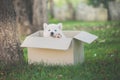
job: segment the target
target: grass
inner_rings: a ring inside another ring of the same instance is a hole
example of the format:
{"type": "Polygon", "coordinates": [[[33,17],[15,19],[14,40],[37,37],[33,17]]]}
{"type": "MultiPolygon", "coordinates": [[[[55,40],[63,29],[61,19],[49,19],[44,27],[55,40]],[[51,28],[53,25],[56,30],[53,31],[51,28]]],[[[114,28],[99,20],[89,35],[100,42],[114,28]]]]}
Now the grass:
{"type": "MultiPolygon", "coordinates": [[[[49,65],[49,66],[45,64],[38,64],[40,65],[35,64],[27,65],[29,64],[19,65],[13,66],[5,68],[4,67],[0,67],[0,80],[116,80],[120,79],[120,23],[116,22],[88,22],[70,21],[61,22],[63,23],[64,27],[65,25],[64,29],[68,29],[69,27],[69,30],[73,29],[73,25],[77,25],[76,29],[78,30],[82,28],[86,27],[87,31],[96,35],[100,37],[97,40],[91,44],[85,44],[85,61],[83,64],[79,64],[74,66],[73,65],[61,66],[56,65],[56,66],[49,65]],[[68,27],[65,27],[67,26],[68,24],[68,27]]],[[[25,49],[25,53],[27,52],[25,49]]],[[[57,21],[56,23],[58,23],[57,21]]]]}
{"type": "Polygon", "coordinates": [[[94,27],[100,27],[104,26],[105,27],[106,26],[119,24],[120,25],[119,21],[95,21],[97,22],[90,21],[86,22],[82,21],[72,21],[74,20],[68,21],[59,21],[55,19],[51,19],[48,23],[57,23],[55,24],[60,23],[64,24],[63,25],[63,30],[75,30],[79,29],[80,30],[82,26],[82,28],[85,27],[86,28],[91,27],[89,28],[94,27]]]}

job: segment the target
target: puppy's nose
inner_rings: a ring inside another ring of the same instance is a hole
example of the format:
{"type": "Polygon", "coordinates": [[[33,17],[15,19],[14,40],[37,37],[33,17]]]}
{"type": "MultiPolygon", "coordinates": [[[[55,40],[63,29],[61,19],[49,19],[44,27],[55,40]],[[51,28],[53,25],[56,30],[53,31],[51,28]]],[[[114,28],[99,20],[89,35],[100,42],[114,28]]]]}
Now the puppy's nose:
{"type": "Polygon", "coordinates": [[[54,34],[54,32],[51,32],[51,36],[55,35],[54,34]]]}

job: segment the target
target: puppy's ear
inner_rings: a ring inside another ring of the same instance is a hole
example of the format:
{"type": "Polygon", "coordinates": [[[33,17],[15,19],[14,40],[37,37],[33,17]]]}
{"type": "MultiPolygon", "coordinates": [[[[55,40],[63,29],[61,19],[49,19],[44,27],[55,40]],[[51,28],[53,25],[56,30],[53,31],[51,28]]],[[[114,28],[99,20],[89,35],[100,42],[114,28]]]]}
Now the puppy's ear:
{"type": "Polygon", "coordinates": [[[59,23],[58,26],[59,29],[62,30],[62,23],[59,23]]]}
{"type": "Polygon", "coordinates": [[[44,23],[43,25],[43,29],[46,29],[47,27],[47,23],[44,23]]]}

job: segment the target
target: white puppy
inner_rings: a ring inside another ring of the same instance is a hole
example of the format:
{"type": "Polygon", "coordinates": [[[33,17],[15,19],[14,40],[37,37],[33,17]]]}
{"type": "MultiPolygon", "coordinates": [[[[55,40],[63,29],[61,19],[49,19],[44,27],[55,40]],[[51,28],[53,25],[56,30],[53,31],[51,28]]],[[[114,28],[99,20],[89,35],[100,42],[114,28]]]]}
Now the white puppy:
{"type": "Polygon", "coordinates": [[[62,24],[61,23],[57,24],[49,24],[49,25],[45,23],[43,25],[44,30],[43,33],[43,37],[47,37],[60,38],[65,38],[65,37],[62,32],[62,24]]]}

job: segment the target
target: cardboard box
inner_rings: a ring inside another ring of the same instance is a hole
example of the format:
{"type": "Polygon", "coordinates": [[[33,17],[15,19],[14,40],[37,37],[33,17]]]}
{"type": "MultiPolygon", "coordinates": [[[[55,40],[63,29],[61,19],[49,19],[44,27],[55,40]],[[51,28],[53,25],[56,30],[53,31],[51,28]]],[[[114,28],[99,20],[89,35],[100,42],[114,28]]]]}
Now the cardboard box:
{"type": "Polygon", "coordinates": [[[42,37],[43,33],[43,31],[39,31],[37,32],[32,34],[27,37],[26,38],[23,42],[21,46],[22,47],[27,47],[28,51],[28,62],[31,63],[38,63],[43,62],[47,64],[52,64],[52,65],[56,64],[61,65],[72,64],[83,63],[84,61],[84,42],[89,44],[92,43],[96,38],[97,40],[97,36],[96,36],[84,31],[63,31],[64,35],[65,33],[66,38],[48,38],[42,37]]]}

